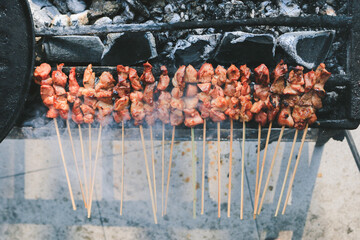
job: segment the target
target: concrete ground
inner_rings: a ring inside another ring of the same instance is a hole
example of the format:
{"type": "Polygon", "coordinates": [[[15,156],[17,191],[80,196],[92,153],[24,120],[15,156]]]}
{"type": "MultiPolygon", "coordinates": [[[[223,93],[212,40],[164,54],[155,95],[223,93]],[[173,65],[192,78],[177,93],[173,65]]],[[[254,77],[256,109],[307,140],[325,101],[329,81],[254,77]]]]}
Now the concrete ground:
{"type": "MultiPolygon", "coordinates": [[[[191,153],[191,142],[177,142],[174,147],[173,159],[167,216],[161,218],[161,141],[155,141],[156,174],[158,217],[159,224],[154,225],[142,150],[141,141],[125,141],[125,182],[123,216],[119,215],[120,208],[121,164],[121,141],[103,140],[97,168],[91,219],[87,219],[76,174],[68,135],[63,130],[62,141],[74,194],[76,199],[77,211],[72,210],[70,199],[55,133],[51,136],[43,139],[5,139],[0,145],[0,239],[168,239],[360,239],[360,175],[346,142],[329,141],[324,147],[315,147],[313,143],[305,143],[294,184],[293,191],[285,215],[274,216],[291,146],[289,142],[281,143],[261,214],[255,221],[252,217],[254,195],[256,160],[256,142],[246,142],[245,151],[244,220],[240,220],[241,158],[241,147],[239,141],[234,142],[231,217],[227,219],[228,170],[229,142],[221,142],[221,219],[217,218],[217,150],[216,142],[208,142],[206,160],[205,215],[200,215],[201,190],[197,189],[196,219],[193,219],[193,199],[191,153]]],[[[201,187],[202,142],[197,142],[197,184],[201,187]]],[[[276,142],[269,145],[263,182],[264,186],[276,142]]],[[[82,177],[81,153],[78,136],[75,132],[74,137],[82,177]]],[[[360,150],[360,129],[352,132],[360,150]]],[[[166,141],[165,161],[167,170],[170,144],[166,141]]],[[[94,160],[96,145],[96,133],[94,129],[92,145],[94,160]]],[[[300,143],[297,142],[290,172],[292,171],[300,143]]],[[[149,165],[151,159],[150,144],[147,141],[149,165]]],[[[87,139],[84,135],[85,151],[87,155],[87,139]]]]}

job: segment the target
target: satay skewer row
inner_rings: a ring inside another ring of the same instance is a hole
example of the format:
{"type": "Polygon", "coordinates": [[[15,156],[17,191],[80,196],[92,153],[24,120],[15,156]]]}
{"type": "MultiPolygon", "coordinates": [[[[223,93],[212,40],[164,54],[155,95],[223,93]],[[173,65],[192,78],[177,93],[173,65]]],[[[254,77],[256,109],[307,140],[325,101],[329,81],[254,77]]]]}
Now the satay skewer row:
{"type": "MultiPolygon", "coordinates": [[[[41,98],[45,106],[49,109],[47,112],[46,117],[54,119],[54,123],[58,141],[61,157],[64,168],[66,178],[69,192],[73,210],[76,210],[76,207],[73,195],[71,184],[69,177],[66,163],[61,142],[61,140],[57,122],[56,118],[58,117],[59,113],[57,109],[56,109],[54,105],[56,98],[56,92],[53,86],[54,81],[52,77],[50,77],[51,67],[48,63],[43,63],[36,68],[33,75],[35,83],[40,84],[40,92],[41,98]]],[[[65,83],[66,85],[66,78],[65,83]]]]}
{"type": "MultiPolygon", "coordinates": [[[[273,122],[276,118],[280,109],[280,102],[281,102],[280,98],[285,87],[285,76],[287,72],[287,65],[281,60],[272,73],[271,77],[273,81],[270,88],[270,95],[267,104],[268,111],[267,112],[268,121],[273,122]]],[[[270,167],[265,184],[258,210],[257,214],[259,215],[261,211],[265,196],[268,186],[274,165],[279,146],[282,138],[285,127],[285,125],[283,125],[280,132],[275,150],[273,156],[270,167]]]]}
{"type": "Polygon", "coordinates": [[[321,63],[318,67],[315,72],[311,71],[304,75],[305,89],[305,94],[300,98],[299,102],[295,105],[293,113],[294,125],[296,128],[301,130],[304,129],[300,147],[298,153],[293,172],[289,185],[282,213],[284,215],[289,199],[292,189],[301,154],[308,129],[308,126],[314,123],[317,119],[315,112],[317,108],[318,109],[322,107],[321,98],[325,96],[326,93],[324,89],[324,85],[332,74],[325,69],[325,64],[321,63]]]}
{"type": "Polygon", "coordinates": [[[161,207],[161,213],[163,217],[164,215],[164,191],[165,177],[164,173],[165,169],[165,124],[169,124],[170,122],[170,105],[171,97],[170,93],[166,91],[167,87],[169,86],[170,80],[167,69],[165,66],[161,66],[161,73],[157,87],[157,91],[161,91],[157,102],[157,109],[158,117],[162,122],[162,149],[161,166],[162,170],[161,177],[161,207]]]}
{"type": "Polygon", "coordinates": [[[170,123],[173,127],[172,130],[172,134],[170,152],[168,169],[166,189],[165,200],[164,215],[168,214],[167,213],[167,206],[169,189],[171,173],[172,161],[173,149],[175,133],[175,128],[184,122],[184,116],[183,112],[185,104],[182,98],[185,87],[185,83],[184,79],[186,66],[183,65],[178,68],[172,79],[172,84],[174,88],[173,88],[171,92],[170,111],[170,123]]]}
{"type": "MultiPolygon", "coordinates": [[[[266,102],[269,101],[270,87],[269,89],[270,78],[269,71],[265,64],[261,64],[256,68],[254,69],[255,79],[256,83],[254,87],[254,98],[255,102],[250,111],[255,114],[255,120],[262,126],[259,126],[259,131],[261,131],[261,127],[265,126],[267,122],[267,114],[266,110],[267,110],[266,102]]],[[[267,136],[265,144],[265,150],[264,148],[263,158],[261,166],[261,170],[259,176],[258,184],[254,204],[254,220],[256,216],[259,200],[263,174],[265,166],[268,145],[272,126],[272,121],[269,124],[267,136]]]]}
{"type": "Polygon", "coordinates": [[[133,116],[135,126],[139,126],[140,135],[143,149],[146,173],[148,184],[154,221],[157,225],[157,218],[154,199],[152,183],[150,173],[147,157],[144,137],[142,124],[145,117],[144,102],[144,95],[142,91],[141,93],[142,87],[138,75],[135,69],[130,68],[129,73],[129,79],[131,84],[135,91],[130,93],[131,107],[130,107],[132,118],[133,116]]]}
{"type": "Polygon", "coordinates": [[[201,113],[201,116],[204,122],[203,125],[203,135],[202,158],[202,163],[201,186],[201,215],[205,214],[204,213],[204,200],[205,178],[205,167],[206,145],[206,122],[210,115],[211,97],[209,93],[211,89],[211,83],[213,79],[214,75],[214,70],[213,66],[209,63],[204,63],[198,72],[198,76],[199,82],[197,85],[201,91],[198,95],[199,101],[198,107],[201,113]]]}

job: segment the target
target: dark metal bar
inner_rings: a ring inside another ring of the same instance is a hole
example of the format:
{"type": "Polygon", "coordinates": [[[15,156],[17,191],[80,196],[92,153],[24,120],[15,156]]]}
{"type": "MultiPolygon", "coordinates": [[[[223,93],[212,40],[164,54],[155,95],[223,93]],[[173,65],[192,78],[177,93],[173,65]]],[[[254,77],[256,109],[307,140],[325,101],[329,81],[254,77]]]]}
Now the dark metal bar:
{"type": "Polygon", "coordinates": [[[222,28],[220,29],[243,26],[258,26],[262,25],[277,26],[306,27],[338,28],[348,28],[352,23],[352,17],[344,16],[320,16],[298,17],[288,17],[280,16],[282,17],[262,18],[241,19],[233,20],[221,20],[199,21],[192,21],[172,23],[128,24],[118,24],[102,26],[89,25],[87,26],[60,27],[46,28],[36,28],[35,30],[36,36],[46,36],[69,35],[82,35],[103,34],[119,32],[136,32],[159,31],[167,31],[191,29],[204,28],[222,28]]]}
{"type": "Polygon", "coordinates": [[[355,143],[350,132],[351,131],[345,130],[345,136],[348,143],[350,149],[352,153],[357,166],[360,172],[360,158],[359,153],[358,151],[355,143]]]}

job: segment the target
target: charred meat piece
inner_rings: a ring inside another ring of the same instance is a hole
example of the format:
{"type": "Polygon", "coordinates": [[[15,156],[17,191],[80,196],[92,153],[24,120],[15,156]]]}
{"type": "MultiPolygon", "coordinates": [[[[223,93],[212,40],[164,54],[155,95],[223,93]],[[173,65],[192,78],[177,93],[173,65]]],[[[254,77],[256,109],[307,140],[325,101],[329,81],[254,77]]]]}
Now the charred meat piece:
{"type": "Polygon", "coordinates": [[[136,91],[142,90],[142,88],[141,84],[139,80],[139,77],[136,70],[132,68],[130,68],[129,71],[129,79],[131,83],[132,88],[136,91]]]}
{"type": "Polygon", "coordinates": [[[186,91],[186,96],[189,97],[193,97],[197,95],[198,91],[197,87],[196,85],[188,84],[186,91]]]}
{"type": "Polygon", "coordinates": [[[80,88],[78,83],[76,79],[76,68],[74,67],[72,68],[71,69],[69,75],[69,92],[67,94],[67,98],[70,103],[73,103],[77,97],[80,88]]]}
{"type": "Polygon", "coordinates": [[[67,98],[63,95],[61,96],[56,96],[55,98],[54,105],[55,109],[57,109],[58,110],[60,115],[63,119],[67,119],[68,118],[69,106],[67,100],[67,98]]]}
{"type": "Polygon", "coordinates": [[[316,82],[316,76],[314,71],[310,71],[310,72],[304,74],[305,89],[305,93],[309,92],[314,86],[316,82]]]}
{"type": "Polygon", "coordinates": [[[171,93],[171,98],[172,96],[170,103],[171,108],[170,109],[171,113],[170,114],[170,122],[172,126],[177,126],[181,124],[184,120],[183,109],[184,111],[185,105],[185,104],[181,97],[183,96],[183,92],[178,88],[174,87],[171,93]]]}
{"type": "Polygon", "coordinates": [[[153,126],[154,125],[157,118],[156,108],[156,104],[149,104],[145,103],[144,106],[145,115],[145,119],[147,123],[149,126],[153,126]]]}
{"type": "Polygon", "coordinates": [[[184,79],[185,73],[186,68],[185,65],[183,65],[179,67],[179,68],[176,72],[172,80],[172,83],[175,88],[179,88],[182,92],[183,91],[185,87],[185,83],[184,79]]]}
{"type": "Polygon", "coordinates": [[[316,70],[315,74],[316,76],[316,82],[314,88],[314,90],[318,93],[320,97],[324,97],[326,93],[324,89],[324,86],[327,81],[331,75],[332,74],[325,69],[325,64],[323,63],[321,63],[316,70]]]}
{"type": "MultiPolygon", "coordinates": [[[[40,85],[42,81],[50,78],[51,67],[50,65],[46,63],[42,63],[40,66],[36,67],[36,68],[33,74],[35,82],[36,83],[40,85]]],[[[52,85],[52,81],[51,83],[46,84],[48,85],[52,85]]]]}
{"type": "Polygon", "coordinates": [[[143,64],[144,68],[144,71],[140,78],[141,81],[146,84],[151,84],[155,82],[155,79],[152,73],[152,65],[148,62],[147,62],[143,64]]]}
{"type": "Polygon", "coordinates": [[[275,95],[270,95],[269,100],[267,103],[267,107],[268,121],[271,122],[275,120],[278,113],[279,113],[280,109],[280,95],[274,94],[275,95]]]}
{"type": "Polygon", "coordinates": [[[213,108],[211,108],[210,113],[210,117],[212,120],[212,121],[216,122],[220,122],[225,120],[226,118],[225,114],[224,113],[213,108]]]}
{"type": "Polygon", "coordinates": [[[184,79],[185,83],[198,83],[197,75],[198,75],[197,71],[196,70],[192,65],[189,65],[186,67],[184,79]]]}
{"type": "Polygon", "coordinates": [[[215,74],[212,80],[212,85],[217,86],[221,86],[225,83],[227,78],[226,77],[227,72],[225,68],[219,65],[218,65],[216,69],[215,70],[215,74]]]}
{"type": "Polygon", "coordinates": [[[318,109],[322,108],[322,101],[320,97],[318,95],[314,90],[312,90],[302,95],[298,103],[302,106],[312,106],[316,109],[318,109]]]}
{"type": "Polygon", "coordinates": [[[62,67],[63,69],[64,64],[58,64],[57,66],[57,70],[53,71],[52,73],[52,77],[54,84],[55,85],[60,86],[64,88],[65,88],[67,82],[67,78],[66,74],[62,72],[62,67]]]}
{"type": "Polygon", "coordinates": [[[240,119],[243,121],[248,122],[252,119],[253,115],[251,111],[252,106],[251,97],[250,95],[246,95],[244,96],[240,96],[239,100],[240,104],[240,119]]]}
{"type": "Polygon", "coordinates": [[[258,122],[263,128],[266,125],[267,121],[267,113],[263,111],[260,111],[260,112],[256,114],[254,118],[256,122],[258,122]]]}
{"type": "Polygon", "coordinates": [[[130,110],[132,116],[134,120],[134,124],[137,126],[142,124],[145,117],[145,113],[143,101],[143,93],[139,91],[135,91],[130,94],[131,105],[130,110]]]}
{"type": "Polygon", "coordinates": [[[255,76],[255,80],[256,84],[262,85],[264,86],[268,86],[270,82],[270,77],[268,68],[264,65],[266,64],[262,64],[255,68],[254,70],[255,76]]]}
{"type": "Polygon", "coordinates": [[[73,105],[72,110],[72,115],[71,117],[73,121],[77,124],[82,124],[84,120],[83,118],[83,114],[80,107],[81,105],[81,100],[78,98],[76,98],[73,105]]]}
{"type": "Polygon", "coordinates": [[[280,95],[282,94],[285,87],[285,76],[288,70],[286,65],[283,60],[281,60],[272,73],[272,77],[274,80],[270,88],[270,92],[274,94],[278,94],[280,95]]]}
{"type": "Polygon", "coordinates": [[[305,82],[304,80],[303,71],[304,68],[300,66],[297,66],[294,70],[290,71],[288,80],[287,81],[287,85],[283,91],[283,94],[286,95],[299,95],[299,94],[304,92],[305,90],[303,86],[305,82]]]}
{"type": "Polygon", "coordinates": [[[230,83],[238,81],[238,80],[240,77],[240,72],[238,68],[234,65],[232,64],[227,70],[227,79],[229,83],[230,81],[230,83]]]}
{"type": "Polygon", "coordinates": [[[91,106],[84,104],[83,103],[80,107],[80,108],[84,115],[84,123],[89,123],[89,124],[93,123],[94,119],[95,112],[94,108],[91,107],[91,106]]]}
{"type": "Polygon", "coordinates": [[[157,90],[164,91],[168,86],[170,82],[170,79],[168,75],[168,71],[166,67],[165,66],[161,66],[161,72],[162,72],[160,77],[159,82],[157,86],[157,90]]]}
{"type": "Polygon", "coordinates": [[[121,86],[123,82],[127,82],[125,81],[127,80],[129,76],[130,68],[128,66],[118,65],[117,65],[118,81],[119,84],[120,82],[121,86]]]}
{"type": "Polygon", "coordinates": [[[311,106],[302,106],[296,105],[293,110],[292,115],[292,116],[294,120],[294,127],[300,130],[302,130],[305,128],[306,124],[312,125],[317,119],[314,108],[311,106]]]}
{"type": "Polygon", "coordinates": [[[95,74],[92,69],[92,64],[89,64],[84,72],[83,78],[83,82],[84,88],[89,89],[94,89],[95,85],[95,74]]]}
{"type": "Polygon", "coordinates": [[[158,117],[164,124],[168,124],[170,121],[170,109],[171,105],[170,104],[171,100],[171,96],[169,92],[163,91],[161,91],[158,100],[158,104],[157,109],[158,117]]]}
{"type": "Polygon", "coordinates": [[[288,106],[282,106],[281,110],[278,117],[278,124],[282,126],[286,126],[290,127],[290,128],[294,126],[294,121],[292,117],[291,110],[292,109],[288,106]]]}
{"type": "Polygon", "coordinates": [[[193,127],[200,124],[204,124],[202,123],[204,122],[199,113],[196,109],[184,109],[185,116],[185,120],[184,122],[185,126],[189,127],[193,127]]]}
{"type": "Polygon", "coordinates": [[[198,78],[200,83],[211,83],[212,80],[214,76],[214,69],[212,65],[213,64],[205,63],[204,63],[198,72],[198,78]]]}
{"type": "Polygon", "coordinates": [[[104,71],[101,75],[98,82],[95,87],[96,96],[98,99],[101,98],[111,98],[113,94],[113,91],[115,80],[112,75],[111,73],[104,71]]]}
{"type": "Polygon", "coordinates": [[[240,67],[240,71],[241,75],[240,82],[243,83],[245,82],[250,83],[250,77],[251,73],[249,68],[248,68],[246,64],[241,66],[240,67]]]}
{"type": "Polygon", "coordinates": [[[154,94],[155,84],[157,83],[151,83],[153,84],[148,84],[146,85],[144,90],[143,97],[144,100],[147,104],[152,105],[154,102],[154,94]]]}
{"type": "Polygon", "coordinates": [[[198,87],[203,93],[208,94],[210,92],[211,88],[211,83],[200,83],[202,84],[197,84],[198,87]]]}

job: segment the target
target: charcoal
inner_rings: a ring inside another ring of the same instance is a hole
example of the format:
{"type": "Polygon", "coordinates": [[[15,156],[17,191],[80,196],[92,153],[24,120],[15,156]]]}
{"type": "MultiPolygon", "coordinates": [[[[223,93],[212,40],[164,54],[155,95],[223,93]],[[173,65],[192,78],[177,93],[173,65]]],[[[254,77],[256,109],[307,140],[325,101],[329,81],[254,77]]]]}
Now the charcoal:
{"type": "Polygon", "coordinates": [[[84,0],[66,0],[67,6],[71,13],[75,13],[74,14],[82,12],[86,9],[86,4],[84,0]]]}
{"type": "Polygon", "coordinates": [[[278,38],[278,43],[281,48],[289,55],[290,59],[303,66],[309,69],[316,68],[317,65],[324,61],[327,55],[332,44],[333,39],[336,31],[304,31],[302,32],[296,32],[286,33],[282,35],[278,38]]]}
{"type": "Polygon", "coordinates": [[[142,16],[146,19],[148,19],[150,17],[150,13],[149,11],[144,4],[140,3],[142,2],[138,0],[126,0],[126,1],[135,12],[142,16]]]}
{"type": "Polygon", "coordinates": [[[239,32],[229,32],[225,33],[223,38],[215,54],[214,60],[218,63],[223,64],[230,64],[232,63],[237,65],[242,64],[247,64],[251,65],[263,63],[270,65],[274,64],[275,39],[272,35],[268,34],[255,34],[238,31],[239,32]]]}
{"type": "Polygon", "coordinates": [[[96,0],[97,1],[93,1],[90,7],[89,14],[89,19],[93,20],[97,20],[96,19],[104,16],[111,17],[115,16],[119,11],[119,10],[123,8],[122,4],[116,1],[112,1],[96,0]]]}
{"type": "Polygon", "coordinates": [[[88,10],[85,11],[77,14],[72,14],[70,17],[71,25],[73,26],[77,26],[84,25],[88,24],[89,21],[87,15],[88,17],[88,10]]]}
{"type": "Polygon", "coordinates": [[[108,34],[107,39],[107,43],[101,61],[102,65],[115,65],[120,64],[127,65],[131,65],[147,61],[149,59],[155,58],[157,55],[155,40],[151,33],[117,33],[113,34],[108,34]]]}
{"type": "Polygon", "coordinates": [[[60,13],[65,14],[69,11],[68,6],[67,8],[66,0],[54,0],[53,3],[56,6],[60,13]]]}
{"type": "Polygon", "coordinates": [[[220,39],[221,34],[209,34],[207,35],[190,35],[184,40],[178,40],[174,49],[171,55],[174,60],[177,66],[184,65],[192,64],[195,68],[199,68],[203,63],[207,61],[211,58],[220,39]]]}
{"type": "Polygon", "coordinates": [[[112,19],[108,17],[104,17],[100,18],[94,22],[94,25],[107,25],[112,24],[112,19]]]}
{"type": "Polygon", "coordinates": [[[99,63],[104,49],[104,46],[99,37],[95,36],[57,36],[55,37],[47,38],[43,44],[45,50],[46,58],[47,62],[54,62],[61,63],[59,62],[76,63],[83,63],[84,61],[92,63],[99,63]]]}

